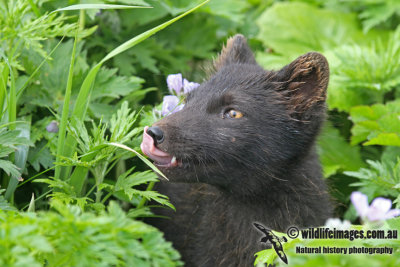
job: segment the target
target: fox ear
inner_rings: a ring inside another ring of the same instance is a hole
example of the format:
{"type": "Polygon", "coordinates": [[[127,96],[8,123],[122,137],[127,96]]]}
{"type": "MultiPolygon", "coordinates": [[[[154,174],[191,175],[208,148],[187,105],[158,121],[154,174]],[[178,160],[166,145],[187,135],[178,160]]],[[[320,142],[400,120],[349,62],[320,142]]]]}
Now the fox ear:
{"type": "Polygon", "coordinates": [[[277,74],[278,90],[286,97],[288,101],[289,110],[296,113],[303,113],[312,107],[322,105],[324,104],[326,97],[326,91],[329,79],[329,66],[325,57],[317,52],[311,52],[301,56],[285,67],[276,73],[277,74]]]}
{"type": "Polygon", "coordinates": [[[218,58],[214,62],[214,67],[217,71],[223,67],[232,64],[257,64],[253,54],[250,48],[247,43],[246,39],[242,34],[238,34],[228,39],[226,46],[224,46],[218,58]]]}

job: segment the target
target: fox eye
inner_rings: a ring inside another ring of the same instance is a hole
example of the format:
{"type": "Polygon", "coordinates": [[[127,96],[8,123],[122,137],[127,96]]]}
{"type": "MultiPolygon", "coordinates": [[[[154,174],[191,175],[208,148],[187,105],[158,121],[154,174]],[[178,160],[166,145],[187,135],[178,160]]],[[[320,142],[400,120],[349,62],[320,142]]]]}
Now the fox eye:
{"type": "Polygon", "coordinates": [[[230,118],[237,119],[243,117],[243,114],[241,112],[234,109],[232,109],[228,110],[225,114],[225,117],[230,118]]]}

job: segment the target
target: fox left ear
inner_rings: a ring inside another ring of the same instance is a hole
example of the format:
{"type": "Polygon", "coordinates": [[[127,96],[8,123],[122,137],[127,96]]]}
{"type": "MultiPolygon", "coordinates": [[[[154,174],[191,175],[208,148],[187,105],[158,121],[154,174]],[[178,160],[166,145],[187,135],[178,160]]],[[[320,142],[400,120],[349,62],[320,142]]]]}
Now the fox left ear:
{"type": "Polygon", "coordinates": [[[250,48],[247,43],[246,39],[242,34],[238,34],[228,39],[226,46],[224,46],[218,58],[214,62],[214,67],[217,71],[223,67],[232,64],[257,64],[253,54],[250,48]]]}
{"type": "Polygon", "coordinates": [[[324,104],[326,97],[326,91],[329,79],[329,66],[325,57],[319,53],[315,52],[310,52],[298,58],[288,65],[276,73],[276,80],[279,85],[277,90],[280,92],[287,98],[288,102],[289,110],[295,113],[300,114],[304,113],[312,107],[316,107],[324,104]]]}

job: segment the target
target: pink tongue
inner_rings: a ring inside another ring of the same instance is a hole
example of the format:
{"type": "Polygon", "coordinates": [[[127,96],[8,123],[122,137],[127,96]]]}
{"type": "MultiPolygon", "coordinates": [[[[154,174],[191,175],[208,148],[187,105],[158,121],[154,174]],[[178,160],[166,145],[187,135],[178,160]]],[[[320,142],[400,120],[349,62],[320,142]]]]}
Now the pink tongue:
{"type": "Polygon", "coordinates": [[[147,133],[148,126],[147,125],[144,129],[143,140],[140,147],[141,147],[142,152],[157,163],[164,165],[170,163],[172,159],[171,155],[159,149],[154,145],[154,141],[152,137],[147,133]]]}

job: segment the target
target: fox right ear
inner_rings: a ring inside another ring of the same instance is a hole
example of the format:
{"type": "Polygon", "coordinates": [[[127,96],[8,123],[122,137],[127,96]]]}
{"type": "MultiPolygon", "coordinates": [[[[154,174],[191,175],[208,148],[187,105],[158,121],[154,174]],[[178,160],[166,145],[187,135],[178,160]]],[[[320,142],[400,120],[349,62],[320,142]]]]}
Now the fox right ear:
{"type": "Polygon", "coordinates": [[[247,43],[246,39],[242,34],[238,34],[228,39],[226,46],[224,46],[218,58],[214,62],[214,67],[217,71],[223,67],[232,64],[257,64],[253,54],[250,48],[247,43]]]}
{"type": "Polygon", "coordinates": [[[317,52],[311,52],[301,56],[285,67],[276,73],[276,79],[280,85],[278,89],[287,99],[289,109],[298,114],[302,114],[311,108],[309,107],[320,105],[324,103],[326,98],[326,91],[329,79],[329,66],[325,57],[317,52]]]}

